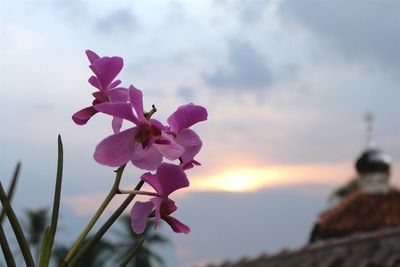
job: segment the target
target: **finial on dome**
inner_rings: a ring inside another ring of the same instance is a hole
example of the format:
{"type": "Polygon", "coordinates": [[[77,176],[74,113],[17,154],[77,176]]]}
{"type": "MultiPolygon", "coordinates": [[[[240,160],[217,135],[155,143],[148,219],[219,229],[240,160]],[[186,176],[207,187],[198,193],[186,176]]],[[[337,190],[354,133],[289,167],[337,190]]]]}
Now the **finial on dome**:
{"type": "Polygon", "coordinates": [[[391,164],[391,160],[389,156],[380,150],[375,147],[375,143],[373,139],[373,126],[374,116],[370,111],[365,114],[365,118],[367,133],[367,148],[359,157],[356,162],[356,169],[359,175],[360,181],[359,179],[361,190],[365,193],[386,193],[390,191],[389,180],[391,164]]]}
{"type": "Polygon", "coordinates": [[[375,145],[375,143],[373,139],[373,128],[374,116],[372,112],[368,111],[367,111],[364,118],[365,118],[367,133],[367,147],[369,148],[373,148],[375,145]]]}

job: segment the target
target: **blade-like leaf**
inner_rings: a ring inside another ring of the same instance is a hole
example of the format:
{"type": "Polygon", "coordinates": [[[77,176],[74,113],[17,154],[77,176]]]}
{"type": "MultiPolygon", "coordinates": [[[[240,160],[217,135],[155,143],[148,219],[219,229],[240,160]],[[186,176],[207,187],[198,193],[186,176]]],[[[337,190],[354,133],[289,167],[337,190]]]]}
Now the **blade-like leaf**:
{"type": "Polygon", "coordinates": [[[43,239],[41,245],[39,259],[39,267],[47,267],[48,265],[48,261],[46,260],[49,255],[51,255],[51,249],[49,252],[50,232],[50,228],[51,227],[47,226],[44,233],[43,239]]]}
{"type": "MultiPolygon", "coordinates": [[[[19,176],[21,166],[21,162],[18,162],[15,168],[11,182],[10,186],[8,190],[7,197],[10,203],[11,203],[15,190],[16,186],[19,176]]],[[[0,225],[3,221],[5,213],[3,208],[0,214],[0,225]]]]}
{"type": "MultiPolygon", "coordinates": [[[[47,241],[45,245],[41,261],[42,265],[41,266],[45,267],[49,264],[53,245],[56,233],[59,213],[60,200],[61,196],[62,177],[63,171],[63,147],[62,140],[60,135],[58,135],[58,152],[57,169],[55,189],[54,196],[52,213],[51,222],[48,232],[47,241]]],[[[46,233],[45,236],[46,238],[46,233]]]]}
{"type": "Polygon", "coordinates": [[[3,253],[5,259],[8,267],[16,267],[15,261],[11,251],[3,228],[1,224],[0,225],[0,242],[3,253]]]}
{"type": "Polygon", "coordinates": [[[23,232],[20,224],[13,210],[7,197],[1,182],[0,183],[0,199],[6,214],[12,227],[18,243],[25,261],[27,267],[33,267],[35,266],[31,252],[27,241],[23,232]]]}

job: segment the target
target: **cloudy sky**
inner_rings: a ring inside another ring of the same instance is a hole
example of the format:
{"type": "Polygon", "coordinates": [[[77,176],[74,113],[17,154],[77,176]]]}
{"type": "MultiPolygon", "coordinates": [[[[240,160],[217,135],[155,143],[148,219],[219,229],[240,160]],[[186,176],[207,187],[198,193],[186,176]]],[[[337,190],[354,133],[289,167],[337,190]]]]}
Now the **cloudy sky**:
{"type": "MultiPolygon", "coordinates": [[[[91,74],[84,52],[88,48],[102,55],[124,57],[124,69],[119,76],[125,85],[133,84],[144,91],[145,107],[155,104],[159,110],[155,116],[162,121],[181,104],[192,102],[205,106],[209,112],[209,120],[194,127],[205,143],[198,159],[203,165],[189,172],[191,187],[176,195],[179,208],[177,216],[192,227],[191,235],[173,235],[166,225],[161,230],[174,241],[173,247],[163,248],[169,266],[183,266],[276,252],[285,247],[296,248],[305,243],[313,223],[322,209],[326,208],[329,193],[354,175],[353,161],[366,146],[366,128],[363,118],[367,110],[375,114],[374,137],[376,144],[391,156],[393,161],[392,183],[400,186],[400,148],[398,115],[400,111],[400,37],[400,2],[367,0],[339,1],[240,0],[142,1],[56,0],[52,1],[0,0],[0,88],[2,103],[0,107],[0,175],[2,183],[7,184],[14,165],[19,159],[24,164],[15,203],[18,210],[50,206],[55,171],[57,134],[62,134],[65,150],[65,166],[62,215],[64,228],[69,237],[77,235],[79,228],[95,209],[113,182],[113,170],[95,163],[92,157],[96,144],[111,133],[110,118],[96,116],[84,127],[75,125],[70,118],[72,114],[90,103],[92,88],[86,81],[91,74]]],[[[129,187],[136,183],[142,172],[129,165],[122,185],[129,187]]]]}

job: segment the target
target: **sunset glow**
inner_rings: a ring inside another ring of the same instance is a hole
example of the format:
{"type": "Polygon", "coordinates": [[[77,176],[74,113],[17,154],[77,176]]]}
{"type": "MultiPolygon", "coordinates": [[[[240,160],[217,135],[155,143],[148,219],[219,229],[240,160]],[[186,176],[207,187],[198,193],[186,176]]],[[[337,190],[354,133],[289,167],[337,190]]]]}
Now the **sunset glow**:
{"type": "Polygon", "coordinates": [[[211,190],[232,191],[252,191],[257,189],[261,187],[266,184],[274,184],[280,176],[278,170],[262,169],[239,169],[231,170],[212,176],[206,179],[202,179],[193,185],[199,188],[211,190]]]}
{"type": "Polygon", "coordinates": [[[197,177],[191,183],[192,188],[202,191],[220,191],[243,192],[254,191],[273,186],[289,184],[295,184],[304,182],[323,183],[339,183],[347,180],[352,174],[351,165],[344,163],[331,165],[313,165],[291,166],[276,166],[260,168],[242,168],[232,169],[207,176],[197,177]]]}

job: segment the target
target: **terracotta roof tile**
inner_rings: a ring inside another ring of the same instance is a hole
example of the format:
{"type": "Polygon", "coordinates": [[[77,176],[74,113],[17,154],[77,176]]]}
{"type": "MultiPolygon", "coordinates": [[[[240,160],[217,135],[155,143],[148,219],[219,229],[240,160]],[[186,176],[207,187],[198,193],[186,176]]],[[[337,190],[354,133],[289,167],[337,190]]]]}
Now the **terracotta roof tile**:
{"type": "MultiPolygon", "coordinates": [[[[374,231],[341,238],[332,239],[329,243],[323,240],[318,241],[300,249],[265,257],[263,256],[247,260],[244,265],[242,261],[232,262],[228,267],[400,267],[400,226],[396,227],[388,228],[378,231],[374,231]]],[[[226,265],[216,265],[221,267],[226,265]]]]}
{"type": "Polygon", "coordinates": [[[392,227],[400,225],[400,191],[394,188],[391,192],[384,194],[365,194],[358,190],[352,193],[345,198],[336,206],[321,216],[317,223],[313,234],[312,241],[328,238],[344,236],[352,233],[376,230],[388,227],[392,227]]]}

